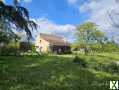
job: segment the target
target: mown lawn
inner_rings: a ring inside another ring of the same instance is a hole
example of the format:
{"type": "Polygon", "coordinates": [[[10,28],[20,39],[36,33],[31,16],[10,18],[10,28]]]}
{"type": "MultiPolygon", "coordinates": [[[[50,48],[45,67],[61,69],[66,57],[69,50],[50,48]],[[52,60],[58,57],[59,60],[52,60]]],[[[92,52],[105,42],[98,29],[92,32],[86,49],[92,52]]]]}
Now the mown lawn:
{"type": "Polygon", "coordinates": [[[80,55],[80,57],[84,58],[88,64],[90,66],[86,68],[82,68],[77,64],[72,62],[74,57],[73,55],[69,55],[51,56],[41,56],[37,57],[33,56],[17,57],[10,56],[6,57],[4,56],[0,56],[0,90],[109,90],[109,81],[112,80],[119,80],[119,76],[118,75],[104,72],[97,71],[93,69],[89,68],[98,64],[99,63],[105,63],[109,62],[113,60],[119,60],[119,56],[117,54],[114,58],[113,55],[113,54],[108,55],[104,54],[99,54],[101,55],[93,56],[88,56],[80,55]]]}

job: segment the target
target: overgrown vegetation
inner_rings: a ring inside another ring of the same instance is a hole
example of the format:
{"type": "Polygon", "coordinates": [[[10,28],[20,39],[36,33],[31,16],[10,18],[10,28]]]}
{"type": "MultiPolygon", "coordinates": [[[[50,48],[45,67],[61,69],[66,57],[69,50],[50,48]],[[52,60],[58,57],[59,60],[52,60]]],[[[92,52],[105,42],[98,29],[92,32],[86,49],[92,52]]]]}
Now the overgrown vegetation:
{"type": "Polygon", "coordinates": [[[95,68],[94,66],[95,70],[96,70],[105,72],[113,74],[119,74],[119,64],[118,64],[115,62],[112,62],[104,64],[102,63],[98,64],[95,68]]]}
{"type": "Polygon", "coordinates": [[[34,22],[30,20],[28,10],[20,5],[18,2],[20,0],[14,0],[14,1],[13,5],[8,5],[4,3],[4,2],[0,0],[0,67],[0,90],[105,90],[109,89],[109,81],[112,80],[119,80],[119,46],[118,44],[113,41],[115,40],[109,40],[104,33],[99,30],[98,29],[96,24],[89,22],[83,24],[79,26],[77,26],[77,33],[76,31],[77,38],[77,42],[72,45],[72,49],[77,55],[72,54],[68,55],[56,55],[47,53],[40,55],[37,51],[36,53],[35,45],[29,42],[30,38],[32,38],[31,30],[35,29],[38,27],[37,26],[34,22]],[[20,38],[14,31],[14,30],[23,31],[27,32],[26,33],[28,42],[21,43],[23,43],[23,47],[20,46],[20,38]]]}
{"type": "Polygon", "coordinates": [[[113,54],[102,54],[99,56],[91,56],[77,55],[88,64],[86,68],[82,67],[78,64],[77,65],[77,60],[81,60],[79,59],[80,58],[76,59],[76,63],[73,63],[74,59],[74,56],[70,55],[66,55],[50,56],[44,55],[46,56],[39,57],[34,56],[14,57],[9,56],[7,57],[0,57],[0,67],[1,65],[0,72],[1,72],[0,77],[1,77],[0,84],[0,89],[3,90],[108,90],[109,88],[109,81],[112,80],[118,80],[119,78],[119,77],[117,74],[111,73],[107,73],[104,71],[98,70],[93,67],[97,66],[99,63],[106,64],[113,61],[111,60],[118,61],[119,59],[119,58],[118,54],[114,54],[117,56],[113,57],[113,54]]]}
{"type": "Polygon", "coordinates": [[[74,63],[79,64],[79,66],[85,68],[87,63],[86,64],[85,60],[76,55],[74,59],[73,60],[74,63]]]}

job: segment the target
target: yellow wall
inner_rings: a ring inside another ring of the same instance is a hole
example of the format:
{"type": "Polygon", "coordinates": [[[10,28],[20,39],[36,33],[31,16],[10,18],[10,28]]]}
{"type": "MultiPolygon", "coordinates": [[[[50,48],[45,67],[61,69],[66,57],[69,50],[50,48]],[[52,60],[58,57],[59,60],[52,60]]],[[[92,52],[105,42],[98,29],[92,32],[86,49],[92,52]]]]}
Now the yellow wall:
{"type": "MultiPolygon", "coordinates": [[[[40,47],[42,47],[41,52],[46,53],[49,51],[48,46],[49,48],[49,42],[48,42],[39,36],[40,37],[37,37],[36,41],[35,46],[40,47]]],[[[39,48],[36,48],[37,51],[39,51],[39,48]]]]}

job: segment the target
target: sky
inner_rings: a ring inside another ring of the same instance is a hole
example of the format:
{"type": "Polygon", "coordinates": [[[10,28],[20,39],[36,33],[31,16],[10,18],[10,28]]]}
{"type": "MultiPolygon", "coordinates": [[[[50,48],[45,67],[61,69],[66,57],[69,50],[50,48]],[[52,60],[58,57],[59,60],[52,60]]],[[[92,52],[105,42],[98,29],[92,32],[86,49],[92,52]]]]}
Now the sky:
{"type": "MultiPolygon", "coordinates": [[[[71,4],[76,2],[78,0],[33,0],[31,3],[31,0],[30,1],[30,2],[26,4],[28,5],[26,5],[29,10],[30,10],[30,14],[32,18],[37,18],[35,19],[42,17],[44,17],[48,19],[53,21],[54,23],[59,24],[64,24],[62,25],[67,24],[78,24],[87,19],[88,18],[88,14],[84,14],[79,12],[79,9],[74,6],[74,8],[71,4]]],[[[83,3],[84,1],[85,0],[80,0],[79,4],[83,3]]],[[[30,0],[26,0],[27,2],[30,0]]]]}
{"type": "MultiPolygon", "coordinates": [[[[115,38],[115,41],[119,41],[119,29],[113,26],[109,16],[110,13],[113,17],[115,12],[116,13],[119,12],[119,0],[19,0],[21,5],[25,7],[29,10],[30,14],[30,18],[35,21],[38,25],[38,30],[33,32],[34,37],[37,37],[41,32],[44,33],[55,34],[60,35],[64,37],[69,41],[71,42],[75,41],[75,36],[76,26],[88,21],[96,23],[96,24],[101,31],[105,32],[107,36],[111,38],[111,37],[115,38]]],[[[117,23],[119,23],[118,21],[119,17],[117,16],[111,18],[117,23]]],[[[10,4],[11,4],[12,0],[6,0],[5,3],[10,4]]]]}

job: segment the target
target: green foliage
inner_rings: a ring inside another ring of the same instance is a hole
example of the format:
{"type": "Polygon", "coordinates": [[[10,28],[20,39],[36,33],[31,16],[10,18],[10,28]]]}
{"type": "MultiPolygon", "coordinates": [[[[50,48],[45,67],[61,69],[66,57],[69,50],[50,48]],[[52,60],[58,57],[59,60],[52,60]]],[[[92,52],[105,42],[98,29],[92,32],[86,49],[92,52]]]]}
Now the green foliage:
{"type": "Polygon", "coordinates": [[[94,23],[88,22],[86,23],[85,23],[77,27],[77,33],[76,33],[78,40],[77,38],[78,41],[77,42],[85,44],[90,44],[98,42],[103,43],[105,39],[105,36],[103,32],[99,31],[97,27],[94,23]]]}
{"type": "Polygon", "coordinates": [[[0,45],[1,43],[8,44],[12,38],[7,32],[0,31],[0,45]]]}
{"type": "Polygon", "coordinates": [[[12,56],[10,55],[15,56],[16,56],[20,55],[20,51],[19,48],[18,48],[15,46],[11,46],[7,45],[9,46],[3,46],[0,52],[0,55],[5,56],[10,56],[8,55],[12,56]]]}
{"type": "Polygon", "coordinates": [[[110,42],[105,43],[103,46],[103,51],[108,52],[119,52],[119,45],[115,43],[110,41],[110,42]]]}
{"type": "Polygon", "coordinates": [[[18,45],[17,41],[18,37],[16,35],[15,39],[14,36],[9,34],[10,33],[6,32],[0,31],[0,55],[18,55],[18,45]]]}
{"type": "MultiPolygon", "coordinates": [[[[39,57],[33,56],[15,57],[7,56],[9,57],[0,57],[0,67],[1,65],[0,72],[1,72],[0,75],[1,78],[0,83],[0,90],[10,90],[8,89],[15,90],[107,90],[109,89],[109,85],[105,85],[105,82],[110,83],[107,81],[114,80],[118,80],[119,78],[119,76],[116,76],[112,74],[108,74],[104,72],[99,72],[92,70],[91,70],[88,68],[81,68],[77,65],[73,63],[72,62],[72,61],[74,57],[72,57],[69,55],[61,55],[57,56],[47,56],[39,57]]],[[[95,56],[92,57],[95,57],[94,59],[95,63],[93,64],[94,66],[97,62],[98,63],[98,59],[99,57],[95,56]]],[[[89,56],[79,56],[85,60],[90,58],[89,57],[89,56]]],[[[100,61],[106,61],[103,59],[105,59],[104,57],[100,57],[99,62],[100,61]]],[[[92,63],[92,59],[88,62],[92,63]]],[[[119,61],[119,56],[118,59],[119,61]]]]}
{"type": "Polygon", "coordinates": [[[107,67],[108,67],[108,72],[115,73],[119,74],[119,65],[115,62],[110,63],[107,67]]]}
{"type": "MultiPolygon", "coordinates": [[[[14,25],[17,29],[22,30],[24,30],[28,36],[28,40],[31,36],[32,38],[31,29],[32,31],[34,27],[36,30],[37,26],[34,22],[29,19],[29,13],[27,9],[23,7],[16,4],[17,5],[7,5],[2,1],[0,1],[0,19],[3,24],[7,24],[7,25],[8,28],[12,28],[13,26],[14,25]]],[[[9,32],[11,32],[10,29],[9,32]]]]}
{"type": "Polygon", "coordinates": [[[104,33],[99,30],[98,29],[97,27],[94,23],[88,22],[86,23],[85,23],[77,27],[77,33],[76,31],[77,39],[77,43],[79,43],[80,48],[84,48],[85,54],[89,53],[90,51],[91,53],[91,47],[92,49],[92,50],[96,50],[101,47],[100,45],[104,44],[106,42],[107,38],[106,38],[104,33]],[[94,46],[94,44],[97,44],[97,46],[94,46]]]}
{"type": "Polygon", "coordinates": [[[13,31],[13,29],[22,30],[20,31],[24,30],[26,33],[28,37],[28,41],[32,36],[31,31],[32,30],[35,28],[36,30],[37,26],[35,23],[36,22],[31,21],[29,18],[29,13],[27,9],[19,5],[17,0],[15,0],[14,3],[14,5],[7,5],[2,1],[0,1],[0,54],[3,55],[11,55],[12,53],[12,55],[16,54],[14,55],[18,54],[18,48],[9,46],[9,43],[13,43],[14,44],[18,42],[19,38],[13,31]]]}
{"type": "Polygon", "coordinates": [[[111,41],[108,40],[108,38],[106,38],[105,34],[99,30],[98,29],[97,27],[94,23],[89,22],[85,23],[77,27],[77,31],[76,36],[77,34],[77,40],[75,44],[74,42],[74,47],[72,47],[78,50],[82,49],[83,48],[86,55],[87,53],[92,51],[93,53],[96,52],[119,52],[119,45],[114,42],[113,40],[111,41]]]}
{"type": "Polygon", "coordinates": [[[91,44],[90,47],[92,51],[99,52],[101,52],[105,49],[102,48],[102,44],[98,43],[94,43],[96,44],[91,44]]]}
{"type": "Polygon", "coordinates": [[[80,67],[84,67],[85,68],[87,64],[84,59],[83,59],[76,55],[74,59],[73,58],[73,62],[79,64],[80,67]]]}
{"type": "Polygon", "coordinates": [[[115,62],[110,62],[112,63],[105,64],[101,64],[101,63],[96,66],[95,68],[96,70],[105,72],[114,74],[116,74],[114,73],[119,74],[119,65],[115,62]]]}

